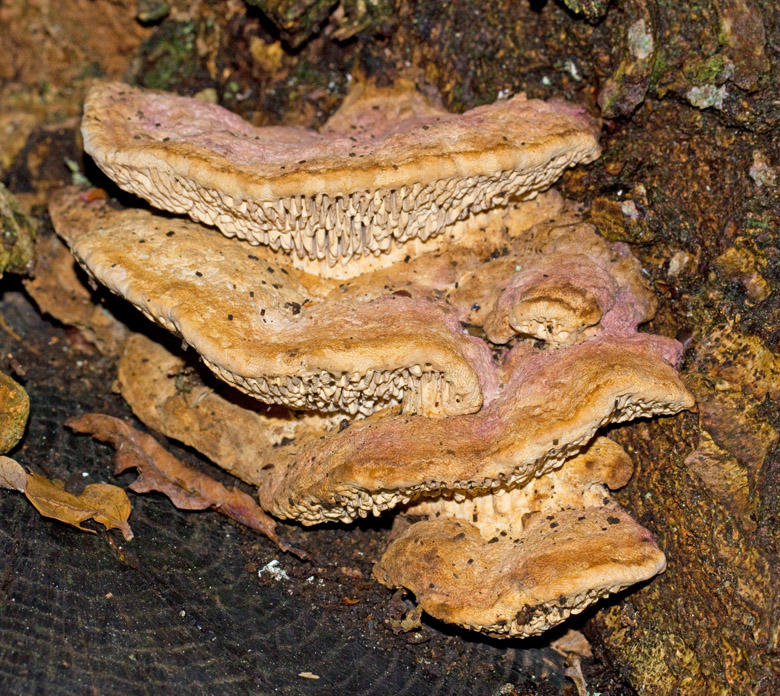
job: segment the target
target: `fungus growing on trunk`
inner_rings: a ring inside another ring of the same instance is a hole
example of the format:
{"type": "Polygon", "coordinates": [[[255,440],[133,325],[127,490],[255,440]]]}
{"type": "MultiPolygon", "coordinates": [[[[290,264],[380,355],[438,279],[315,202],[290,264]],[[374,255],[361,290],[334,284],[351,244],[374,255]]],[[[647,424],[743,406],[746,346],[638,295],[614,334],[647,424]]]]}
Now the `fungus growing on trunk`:
{"type": "MultiPolygon", "coordinates": [[[[601,424],[658,414],[669,414],[692,406],[692,398],[670,365],[661,358],[651,336],[638,335],[632,338],[601,338],[558,351],[538,350],[506,365],[507,379],[500,395],[478,413],[441,418],[379,414],[345,427],[346,421],[279,411],[263,412],[206,388],[193,373],[183,381],[184,361],[149,339],[135,335],[128,341],[119,366],[119,388],[137,416],[146,424],[199,450],[232,473],[257,486],[264,509],[279,517],[295,518],[308,525],[333,520],[346,522],[433,495],[460,499],[511,487],[521,487],[535,476],[553,470],[588,444],[601,424]]],[[[621,470],[613,447],[610,451],[613,472],[628,471],[627,465],[621,470]]],[[[615,472],[606,481],[610,487],[618,487],[620,476],[615,472]]],[[[424,501],[416,514],[428,514],[424,501]]]]}
{"type": "Polygon", "coordinates": [[[118,382],[136,414],[149,425],[191,445],[257,488],[265,511],[306,524],[352,520],[396,508],[431,518],[415,524],[390,545],[375,574],[386,585],[408,587],[429,614],[497,635],[531,635],[552,626],[604,594],[661,571],[665,560],[649,535],[613,502],[605,488],[624,484],[631,464],[616,444],[594,438],[602,425],[681,411],[694,403],[674,369],[682,348],[675,340],[636,332],[655,312],[655,300],[627,247],[600,239],[575,205],[546,190],[565,167],[597,157],[596,124],[578,108],[517,97],[458,115],[447,113],[404,83],[391,90],[359,85],[321,131],[284,127],[256,128],[213,104],[105,83],[88,96],[82,128],[86,150],[119,185],[172,213],[186,213],[195,221],[114,207],[109,201],[70,190],[54,198],[49,209],[56,229],[91,275],[194,348],[217,377],[276,408],[252,406],[205,385],[175,355],[139,336],[126,341],[118,382]],[[491,587],[474,592],[474,578],[489,578],[491,587]]]}
{"type": "MultiPolygon", "coordinates": [[[[262,505],[276,514],[297,504],[305,487],[312,509],[318,496],[321,509],[317,520],[309,513],[300,518],[304,524],[331,519],[334,501],[347,509],[341,521],[379,511],[391,501],[388,490],[398,499],[420,494],[415,485],[436,475],[438,484],[402,510],[404,514],[430,518],[412,526],[391,544],[373,573],[386,586],[409,588],[425,611],[437,618],[498,636],[528,636],[543,632],[607,594],[651,577],[665,567],[665,560],[650,534],[627,515],[606,491],[624,486],[632,474],[631,460],[617,443],[599,436],[581,453],[564,461],[555,454],[518,469],[526,475],[513,478],[500,462],[516,456],[508,446],[498,453],[480,440],[487,428],[472,426],[470,452],[456,436],[439,446],[429,438],[457,432],[476,415],[441,419],[408,419],[391,415],[376,415],[341,432],[334,422],[309,416],[300,419],[289,413],[257,414],[208,389],[192,374],[185,386],[178,381],[186,363],[143,336],[129,339],[119,367],[120,389],[138,417],[147,424],[202,451],[233,474],[258,485],[262,505]],[[345,500],[358,479],[365,484],[357,506],[344,506],[345,500]],[[415,446],[420,437],[428,444],[415,446]],[[399,441],[387,441],[394,434],[399,441]]],[[[668,381],[656,381],[658,392],[671,387],[666,406],[646,407],[644,411],[668,412],[691,405],[691,399],[666,365],[645,346],[636,347],[635,356],[657,363],[668,381]]],[[[505,418],[503,442],[508,444],[526,426],[532,437],[540,435],[534,421],[544,421],[555,408],[522,418],[519,413],[539,410],[525,396],[512,423],[505,418]]],[[[552,379],[537,366],[527,384],[532,392],[552,379]]],[[[578,450],[548,433],[540,451],[561,446],[570,455],[578,450]]],[[[554,418],[567,420],[577,421],[577,405],[565,404],[554,418]]],[[[595,400],[603,385],[592,390],[578,379],[582,398],[595,400]]],[[[639,380],[624,377],[626,390],[639,389],[639,380]]],[[[519,443],[517,452],[529,451],[528,443],[519,443]]],[[[644,395],[650,403],[658,396],[644,395]]],[[[550,399],[560,396],[553,388],[550,399]]]]}
{"type": "Polygon", "coordinates": [[[374,577],[385,585],[410,589],[425,612],[441,620],[498,636],[528,637],[545,631],[586,608],[601,597],[647,579],[665,569],[665,558],[650,534],[619,507],[606,490],[624,485],[632,473],[629,458],[619,445],[605,438],[596,438],[587,451],[521,488],[501,489],[460,501],[439,499],[410,507],[408,513],[430,517],[411,526],[393,541],[374,570],[374,577]]]}
{"type": "Polygon", "coordinates": [[[136,209],[116,209],[105,199],[86,201],[77,189],[67,189],[51,199],[50,211],[55,227],[90,274],[195,348],[207,365],[222,379],[265,402],[301,409],[364,415],[400,403],[407,413],[448,415],[473,412],[496,394],[497,366],[485,341],[466,332],[462,325],[484,327],[488,337],[505,342],[517,332],[562,343],[600,331],[601,320],[615,336],[633,333],[637,324],[651,317],[655,301],[642,283],[638,263],[617,245],[605,243],[570,210],[561,223],[540,223],[519,236],[524,209],[514,207],[501,216],[485,216],[482,237],[474,238],[473,228],[463,237],[474,246],[452,246],[343,282],[320,278],[293,267],[271,249],[242,244],[186,219],[167,218],[136,209]],[[534,280],[545,284],[545,302],[533,304],[533,324],[514,319],[535,298],[534,280]],[[583,316],[565,295],[570,290],[591,301],[598,312],[583,316]],[[553,294],[560,287],[563,300],[553,294]]]}
{"type": "Polygon", "coordinates": [[[445,306],[390,293],[364,302],[316,301],[331,287],[316,277],[275,263],[273,253],[226,239],[214,231],[183,219],[169,219],[141,210],[115,210],[102,200],[87,204],[68,191],[50,204],[53,222],[79,261],[102,283],[131,302],[147,316],[177,334],[197,350],[206,364],[222,379],[268,403],[278,403],[292,408],[367,414],[376,409],[406,401],[408,410],[443,413],[476,411],[483,402],[478,370],[489,363],[489,349],[480,340],[468,336],[445,306]]]}
{"type": "MultiPolygon", "coordinates": [[[[217,226],[223,233],[332,266],[338,262],[386,252],[412,239],[428,240],[468,215],[506,204],[512,198],[531,197],[550,186],[567,167],[594,160],[598,156],[597,125],[582,108],[558,102],[530,100],[521,95],[460,114],[450,114],[424,98],[407,82],[392,88],[358,87],[320,132],[296,127],[255,127],[221,107],[190,98],[137,89],[118,83],[103,83],[93,87],[86,100],[82,131],[85,149],[114,181],[157,207],[217,226]]],[[[359,263],[348,266],[360,273],[359,263]]]]}
{"type": "Polygon", "coordinates": [[[292,412],[285,408],[263,406],[226,387],[221,394],[217,379],[207,385],[182,357],[173,354],[163,346],[141,334],[133,334],[126,342],[118,364],[117,379],[120,392],[138,418],[146,425],[197,450],[224,469],[245,481],[255,479],[258,462],[264,462],[274,449],[298,440],[309,439],[337,430],[344,417],[292,412]]]}
{"type": "Polygon", "coordinates": [[[420,416],[377,416],[353,423],[343,431],[284,449],[279,448],[272,459],[261,463],[251,481],[257,485],[262,507],[276,516],[297,519],[307,525],[332,520],[348,521],[387,510],[418,498],[448,491],[463,496],[500,487],[519,487],[535,476],[554,469],[587,445],[601,426],[647,416],[675,413],[693,405],[693,399],[673,369],[658,353],[660,337],[637,336],[625,338],[602,337],[559,350],[525,351],[521,359],[508,361],[505,382],[498,396],[476,413],[439,418],[420,416]]]}

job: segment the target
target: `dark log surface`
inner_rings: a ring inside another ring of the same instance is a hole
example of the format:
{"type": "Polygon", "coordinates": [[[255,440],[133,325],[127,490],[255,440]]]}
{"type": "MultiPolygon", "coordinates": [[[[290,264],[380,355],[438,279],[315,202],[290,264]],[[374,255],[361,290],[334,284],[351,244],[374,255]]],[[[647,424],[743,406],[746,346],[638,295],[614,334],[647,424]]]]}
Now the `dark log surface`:
{"type": "MultiPolygon", "coordinates": [[[[778,473],[780,302],[780,230],[778,108],[780,21],[776,3],[764,0],[614,0],[584,22],[559,3],[410,0],[344,3],[322,24],[310,21],[321,1],[272,2],[286,23],[281,32],[257,11],[237,2],[173,0],[171,14],[142,29],[122,3],[58,2],[55,33],[43,3],[7,0],[0,16],[14,30],[0,33],[0,179],[46,222],[46,192],[68,180],[65,157],[77,162],[92,182],[104,184],[80,154],[75,120],[89,77],[102,74],[186,94],[205,93],[256,122],[318,125],[337,107],[348,86],[347,75],[358,70],[386,81],[399,72],[437,88],[450,108],[461,109],[519,91],[541,98],[564,97],[605,113],[602,159],[564,177],[564,193],[591,206],[591,217],[605,237],[631,244],[654,283],[661,307],[650,329],[685,341],[685,377],[699,399],[699,413],[614,431],[633,450],[638,472],[620,499],[655,534],[670,558],[667,573],[595,615],[587,631],[604,662],[584,665],[589,691],[605,694],[778,694],[778,473]]],[[[11,693],[453,693],[574,693],[558,655],[538,644],[493,644],[436,625],[406,636],[394,636],[384,619],[400,617],[407,606],[368,581],[370,564],[386,541],[386,528],[283,530],[296,544],[319,549],[322,557],[313,567],[279,555],[270,544],[214,515],[176,512],[161,496],[133,496],[135,540],[125,545],[114,534],[85,535],[39,517],[20,495],[0,495],[0,691],[11,693]],[[256,572],[277,557],[292,579],[277,582],[256,572]],[[363,580],[341,573],[340,566],[360,569],[363,580]],[[296,676],[306,671],[321,675],[317,682],[296,676]]],[[[62,430],[64,418],[89,409],[127,416],[120,399],[110,393],[113,365],[81,348],[79,338],[42,320],[5,277],[0,334],[0,368],[26,384],[33,410],[19,460],[75,485],[111,480],[108,449],[62,430]]]]}

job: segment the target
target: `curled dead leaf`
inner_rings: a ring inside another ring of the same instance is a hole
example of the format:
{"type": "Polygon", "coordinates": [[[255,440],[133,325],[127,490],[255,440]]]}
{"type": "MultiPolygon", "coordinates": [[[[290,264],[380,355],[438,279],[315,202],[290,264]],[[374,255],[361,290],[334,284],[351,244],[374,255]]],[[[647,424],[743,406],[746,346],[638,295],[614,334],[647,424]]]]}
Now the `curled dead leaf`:
{"type": "Polygon", "coordinates": [[[119,529],[126,541],[133,539],[133,533],[127,521],[131,512],[130,502],[124,490],[116,486],[100,483],[89,485],[77,496],[64,490],[62,482],[50,480],[41,475],[25,472],[23,467],[13,459],[6,457],[0,457],[0,487],[22,491],[38,512],[44,516],[56,519],[84,531],[95,533],[81,524],[90,518],[109,529],[119,529]]]}
{"type": "Polygon", "coordinates": [[[13,459],[5,456],[0,456],[0,487],[23,492],[26,484],[27,475],[22,466],[13,459]]]}
{"type": "Polygon", "coordinates": [[[166,495],[178,509],[201,510],[212,508],[224,515],[263,534],[275,543],[280,549],[302,557],[307,555],[278,537],[274,520],[264,513],[252,497],[236,488],[227,488],[217,481],[182,462],[167,451],[152,437],[133,428],[121,419],[102,414],[93,413],[66,420],[66,426],[78,432],[88,434],[101,441],[109,444],[116,450],[115,461],[115,473],[119,474],[130,468],[137,468],[139,477],[130,485],[130,489],[138,493],[157,491],[166,495]]]}
{"type": "Polygon", "coordinates": [[[593,653],[589,642],[585,635],[579,631],[570,628],[568,631],[550,643],[551,648],[562,655],[567,656],[573,654],[587,658],[593,658],[593,653]]]}

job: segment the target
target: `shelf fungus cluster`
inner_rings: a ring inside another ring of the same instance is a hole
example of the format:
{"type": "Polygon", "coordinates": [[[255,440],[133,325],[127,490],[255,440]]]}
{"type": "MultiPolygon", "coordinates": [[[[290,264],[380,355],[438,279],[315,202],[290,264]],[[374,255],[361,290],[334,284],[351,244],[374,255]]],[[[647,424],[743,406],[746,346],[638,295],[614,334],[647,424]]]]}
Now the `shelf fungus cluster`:
{"type": "Polygon", "coordinates": [[[358,87],[320,131],[283,127],[255,128],[217,106],[116,84],[97,85],[88,96],[82,128],[86,150],[117,184],[174,216],[123,207],[73,188],[61,192],[49,206],[55,227],[88,273],[191,346],[213,374],[188,368],[182,357],[138,334],[127,340],[119,368],[119,386],[137,416],[149,426],[199,449],[221,466],[255,486],[265,511],[307,525],[397,511],[415,521],[391,543],[373,574],[385,585],[410,589],[426,613],[495,636],[527,636],[542,632],[605,595],[663,571],[665,559],[652,538],[608,494],[631,476],[629,455],[597,432],[606,424],[690,409],[693,400],[674,369],[682,348],[675,340],[636,331],[655,311],[655,300],[627,247],[602,240],[576,207],[548,188],[564,169],[598,156],[597,124],[579,108],[517,97],[460,114],[448,113],[405,83],[392,88],[358,87]]]}
{"type": "Polygon", "coordinates": [[[86,102],[82,129],[85,149],[114,181],[156,206],[217,227],[221,232],[312,261],[325,261],[324,269],[342,262],[351,274],[361,273],[363,256],[378,256],[409,240],[427,240],[468,215],[504,204],[512,197],[530,196],[549,187],[566,167],[595,159],[599,151],[593,124],[582,109],[518,97],[477,108],[461,115],[447,113],[407,86],[388,91],[360,85],[320,132],[292,127],[256,128],[220,107],[191,99],[133,89],[121,84],[107,84],[92,90],[86,102]]]}

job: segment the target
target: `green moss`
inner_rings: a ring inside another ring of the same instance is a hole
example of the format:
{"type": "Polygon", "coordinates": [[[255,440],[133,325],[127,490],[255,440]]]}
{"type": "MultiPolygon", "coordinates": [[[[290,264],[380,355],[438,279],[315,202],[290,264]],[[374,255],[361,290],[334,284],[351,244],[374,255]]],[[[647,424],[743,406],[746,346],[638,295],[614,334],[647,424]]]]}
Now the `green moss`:
{"type": "Polygon", "coordinates": [[[36,235],[36,224],[22,209],[14,197],[4,186],[0,183],[0,275],[6,271],[17,273],[25,273],[29,271],[34,254],[34,242],[36,235]]]}
{"type": "Polygon", "coordinates": [[[655,89],[660,83],[668,67],[668,61],[663,49],[664,48],[658,48],[655,53],[654,58],[649,77],[649,84],[651,89],[655,89]]]}
{"type": "Polygon", "coordinates": [[[720,84],[728,78],[733,70],[733,66],[725,55],[717,53],[708,57],[695,57],[685,63],[683,70],[685,77],[691,82],[695,84],[720,84]]]}
{"type": "Polygon", "coordinates": [[[2,372],[0,372],[0,454],[7,452],[17,444],[24,433],[29,413],[29,398],[24,388],[2,372]]]}
{"type": "Polygon", "coordinates": [[[223,99],[228,100],[234,98],[238,93],[240,89],[239,84],[235,80],[231,80],[225,85],[223,95],[223,99]]]}
{"type": "Polygon", "coordinates": [[[142,46],[138,54],[142,56],[143,69],[138,71],[135,81],[145,87],[163,90],[170,89],[172,85],[189,81],[195,76],[199,64],[196,48],[196,27],[193,21],[178,22],[174,21],[166,21],[160,27],[142,46]]]}

